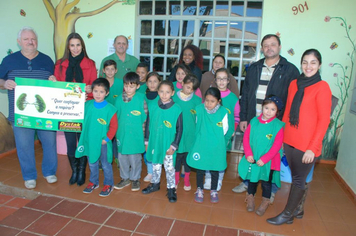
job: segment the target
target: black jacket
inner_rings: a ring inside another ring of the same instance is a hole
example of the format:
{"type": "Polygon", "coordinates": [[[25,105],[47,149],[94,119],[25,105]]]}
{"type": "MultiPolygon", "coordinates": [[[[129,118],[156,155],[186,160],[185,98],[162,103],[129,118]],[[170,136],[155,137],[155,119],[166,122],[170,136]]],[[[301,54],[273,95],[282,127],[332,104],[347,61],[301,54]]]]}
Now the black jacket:
{"type": "MultiPolygon", "coordinates": [[[[242,90],[242,96],[240,102],[240,121],[245,121],[250,122],[251,119],[256,116],[256,94],[260,79],[263,65],[265,60],[264,58],[254,63],[248,68],[242,90]]],[[[280,97],[285,105],[286,103],[289,85],[291,81],[297,78],[300,74],[298,69],[291,63],[287,61],[284,57],[280,56],[280,60],[275,69],[267,88],[266,97],[270,95],[274,95],[280,97]]],[[[278,117],[280,120],[283,117],[284,109],[280,113],[278,117]]]]}

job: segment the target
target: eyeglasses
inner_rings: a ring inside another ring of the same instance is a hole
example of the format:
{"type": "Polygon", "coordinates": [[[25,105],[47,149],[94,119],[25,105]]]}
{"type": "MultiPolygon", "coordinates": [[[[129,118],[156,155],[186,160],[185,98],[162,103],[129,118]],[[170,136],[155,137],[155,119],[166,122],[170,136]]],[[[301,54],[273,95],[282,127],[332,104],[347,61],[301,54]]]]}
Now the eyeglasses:
{"type": "Polygon", "coordinates": [[[227,77],[223,78],[218,78],[220,77],[216,78],[216,80],[220,82],[226,81],[230,78],[227,77]]]}
{"type": "Polygon", "coordinates": [[[28,60],[27,65],[28,63],[28,70],[31,71],[32,71],[32,64],[31,60],[28,60]]]}

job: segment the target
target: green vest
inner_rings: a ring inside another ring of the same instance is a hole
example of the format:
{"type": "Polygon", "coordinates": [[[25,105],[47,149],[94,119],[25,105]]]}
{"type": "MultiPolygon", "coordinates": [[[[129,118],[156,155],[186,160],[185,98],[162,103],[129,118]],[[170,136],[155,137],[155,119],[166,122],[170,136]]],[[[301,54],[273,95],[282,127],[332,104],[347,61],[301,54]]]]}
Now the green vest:
{"type": "MultiPolygon", "coordinates": [[[[173,104],[173,106],[168,109],[163,109],[159,107],[158,104],[151,106],[151,110],[149,112],[149,130],[150,132],[148,141],[148,145],[146,153],[146,157],[148,161],[159,164],[163,164],[163,161],[166,155],[166,152],[170,147],[175,138],[176,132],[176,126],[179,116],[182,112],[181,108],[177,104],[173,104]]],[[[173,156],[174,162],[175,162],[176,151],[173,156]]]]}
{"type": "Polygon", "coordinates": [[[115,78],[114,81],[113,85],[110,88],[110,93],[106,96],[105,100],[107,101],[113,105],[115,105],[115,101],[117,97],[118,97],[123,93],[123,89],[124,85],[123,86],[123,81],[124,80],[115,78]]]}
{"type": "Polygon", "coordinates": [[[139,89],[136,91],[144,94],[146,94],[147,86],[145,82],[144,84],[140,85],[139,89]]]}
{"type": "MultiPolygon", "coordinates": [[[[275,138],[277,134],[284,126],[284,122],[283,122],[276,118],[270,122],[266,124],[259,121],[257,117],[254,117],[250,122],[250,137],[249,142],[251,149],[253,153],[254,160],[257,162],[260,158],[270,150],[274,142],[275,138]]],[[[242,179],[248,179],[252,182],[258,182],[259,180],[268,181],[270,173],[271,167],[271,161],[270,161],[260,168],[256,163],[252,164],[248,162],[244,155],[238,166],[238,173],[242,179]]],[[[280,172],[275,170],[271,181],[276,184],[280,188],[280,172]]],[[[282,157],[282,147],[280,153],[280,157],[282,157]]]]}
{"type": "Polygon", "coordinates": [[[147,117],[144,110],[144,95],[140,93],[135,93],[131,101],[126,104],[121,97],[116,100],[115,106],[117,109],[117,115],[119,126],[116,135],[117,142],[118,148],[118,152],[122,154],[134,154],[143,153],[145,150],[144,140],[143,125],[147,117]]]}
{"type": "Polygon", "coordinates": [[[195,141],[187,157],[187,164],[192,167],[198,169],[203,170],[207,170],[220,171],[225,170],[227,166],[226,155],[226,148],[225,137],[222,123],[223,119],[228,113],[226,109],[221,106],[214,114],[209,114],[205,109],[204,104],[201,104],[196,107],[197,119],[195,141]]]}
{"type": "Polygon", "coordinates": [[[175,91],[175,96],[176,94],[180,89],[181,91],[181,88],[178,88],[177,85],[178,81],[177,81],[173,82],[173,83],[175,91]]]}
{"type": "Polygon", "coordinates": [[[148,110],[150,110],[151,106],[155,104],[158,104],[159,96],[157,95],[155,99],[151,100],[146,97],[146,96],[145,94],[144,98],[147,104],[148,110]]]}
{"type": "MultiPolygon", "coordinates": [[[[109,102],[105,107],[98,109],[94,107],[94,100],[86,101],[85,108],[85,112],[83,128],[78,144],[75,155],[78,158],[84,156],[88,156],[89,162],[94,163],[99,160],[101,153],[102,140],[106,139],[109,128],[110,122],[112,118],[116,112],[116,108],[112,105],[109,102]]],[[[112,149],[112,143],[110,139],[107,143],[107,159],[110,164],[113,158],[112,149]]]]}
{"type": "MultiPolygon", "coordinates": [[[[230,92],[226,97],[222,98],[222,103],[224,107],[228,110],[229,117],[229,129],[230,127],[234,129],[235,127],[235,121],[234,112],[236,104],[237,102],[238,104],[238,99],[236,95],[234,93],[230,92]]],[[[231,136],[228,140],[228,143],[227,150],[231,150],[232,142],[232,138],[231,136]]]]}
{"type": "Polygon", "coordinates": [[[201,98],[200,98],[193,93],[193,97],[188,101],[184,101],[182,100],[177,96],[173,96],[173,98],[174,102],[180,106],[182,110],[183,126],[183,132],[179,147],[176,153],[180,153],[189,152],[193,144],[195,139],[196,121],[196,113],[195,109],[197,105],[201,104],[202,102],[201,98]]]}

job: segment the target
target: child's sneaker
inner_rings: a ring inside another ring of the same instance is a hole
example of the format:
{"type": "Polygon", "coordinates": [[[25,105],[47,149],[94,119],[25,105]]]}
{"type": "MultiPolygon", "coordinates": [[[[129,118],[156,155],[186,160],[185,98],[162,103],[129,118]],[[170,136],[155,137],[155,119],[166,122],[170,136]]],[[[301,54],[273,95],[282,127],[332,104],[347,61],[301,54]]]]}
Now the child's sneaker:
{"type": "Polygon", "coordinates": [[[96,185],[90,182],[87,186],[83,191],[83,193],[91,193],[93,190],[98,188],[99,186],[100,185],[96,185]]]}
{"type": "Polygon", "coordinates": [[[147,174],[145,178],[142,180],[145,182],[149,182],[150,183],[152,179],[152,174],[147,174]]]}
{"type": "Polygon", "coordinates": [[[210,199],[211,203],[218,203],[219,201],[218,192],[215,190],[211,190],[210,195],[210,199]]]}
{"type": "Polygon", "coordinates": [[[131,183],[130,179],[122,179],[118,184],[114,185],[114,188],[117,189],[122,189],[127,186],[131,184],[131,183]]]}
{"type": "Polygon", "coordinates": [[[113,187],[109,185],[104,185],[103,189],[102,190],[99,195],[99,196],[104,197],[105,197],[109,196],[112,191],[113,191],[113,187]]]}
{"type": "Polygon", "coordinates": [[[131,191],[139,191],[140,189],[140,181],[138,180],[134,180],[136,181],[132,181],[131,184],[131,191]]]}
{"type": "Polygon", "coordinates": [[[185,186],[183,187],[185,191],[190,191],[191,189],[191,185],[187,186],[185,186]]]}
{"type": "Polygon", "coordinates": [[[204,199],[204,193],[202,189],[198,187],[196,192],[195,193],[195,202],[200,203],[202,203],[204,199]]]}

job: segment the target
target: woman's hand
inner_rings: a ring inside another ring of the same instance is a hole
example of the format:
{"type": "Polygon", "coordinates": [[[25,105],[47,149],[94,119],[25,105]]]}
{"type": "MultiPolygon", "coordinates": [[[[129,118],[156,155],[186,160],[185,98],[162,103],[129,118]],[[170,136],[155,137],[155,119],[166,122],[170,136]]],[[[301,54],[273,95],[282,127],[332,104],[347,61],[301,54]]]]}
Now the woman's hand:
{"type": "Polygon", "coordinates": [[[262,160],[258,160],[257,163],[257,165],[261,167],[265,164],[262,160]]]}
{"type": "Polygon", "coordinates": [[[92,93],[92,90],[91,85],[86,85],[85,88],[85,92],[88,93],[92,93]]]}
{"type": "Polygon", "coordinates": [[[253,157],[254,156],[247,156],[246,158],[249,163],[254,163],[255,161],[253,157]]]}
{"type": "Polygon", "coordinates": [[[4,88],[9,90],[13,90],[16,86],[17,85],[15,81],[13,80],[6,80],[4,84],[4,88]]]}
{"type": "Polygon", "coordinates": [[[54,75],[50,75],[52,76],[49,76],[48,80],[53,81],[51,82],[56,82],[57,80],[55,76],[54,75]]]}
{"type": "Polygon", "coordinates": [[[307,164],[309,164],[313,162],[315,157],[314,151],[313,153],[311,150],[306,150],[306,151],[303,156],[302,159],[302,163],[307,164]]]}

